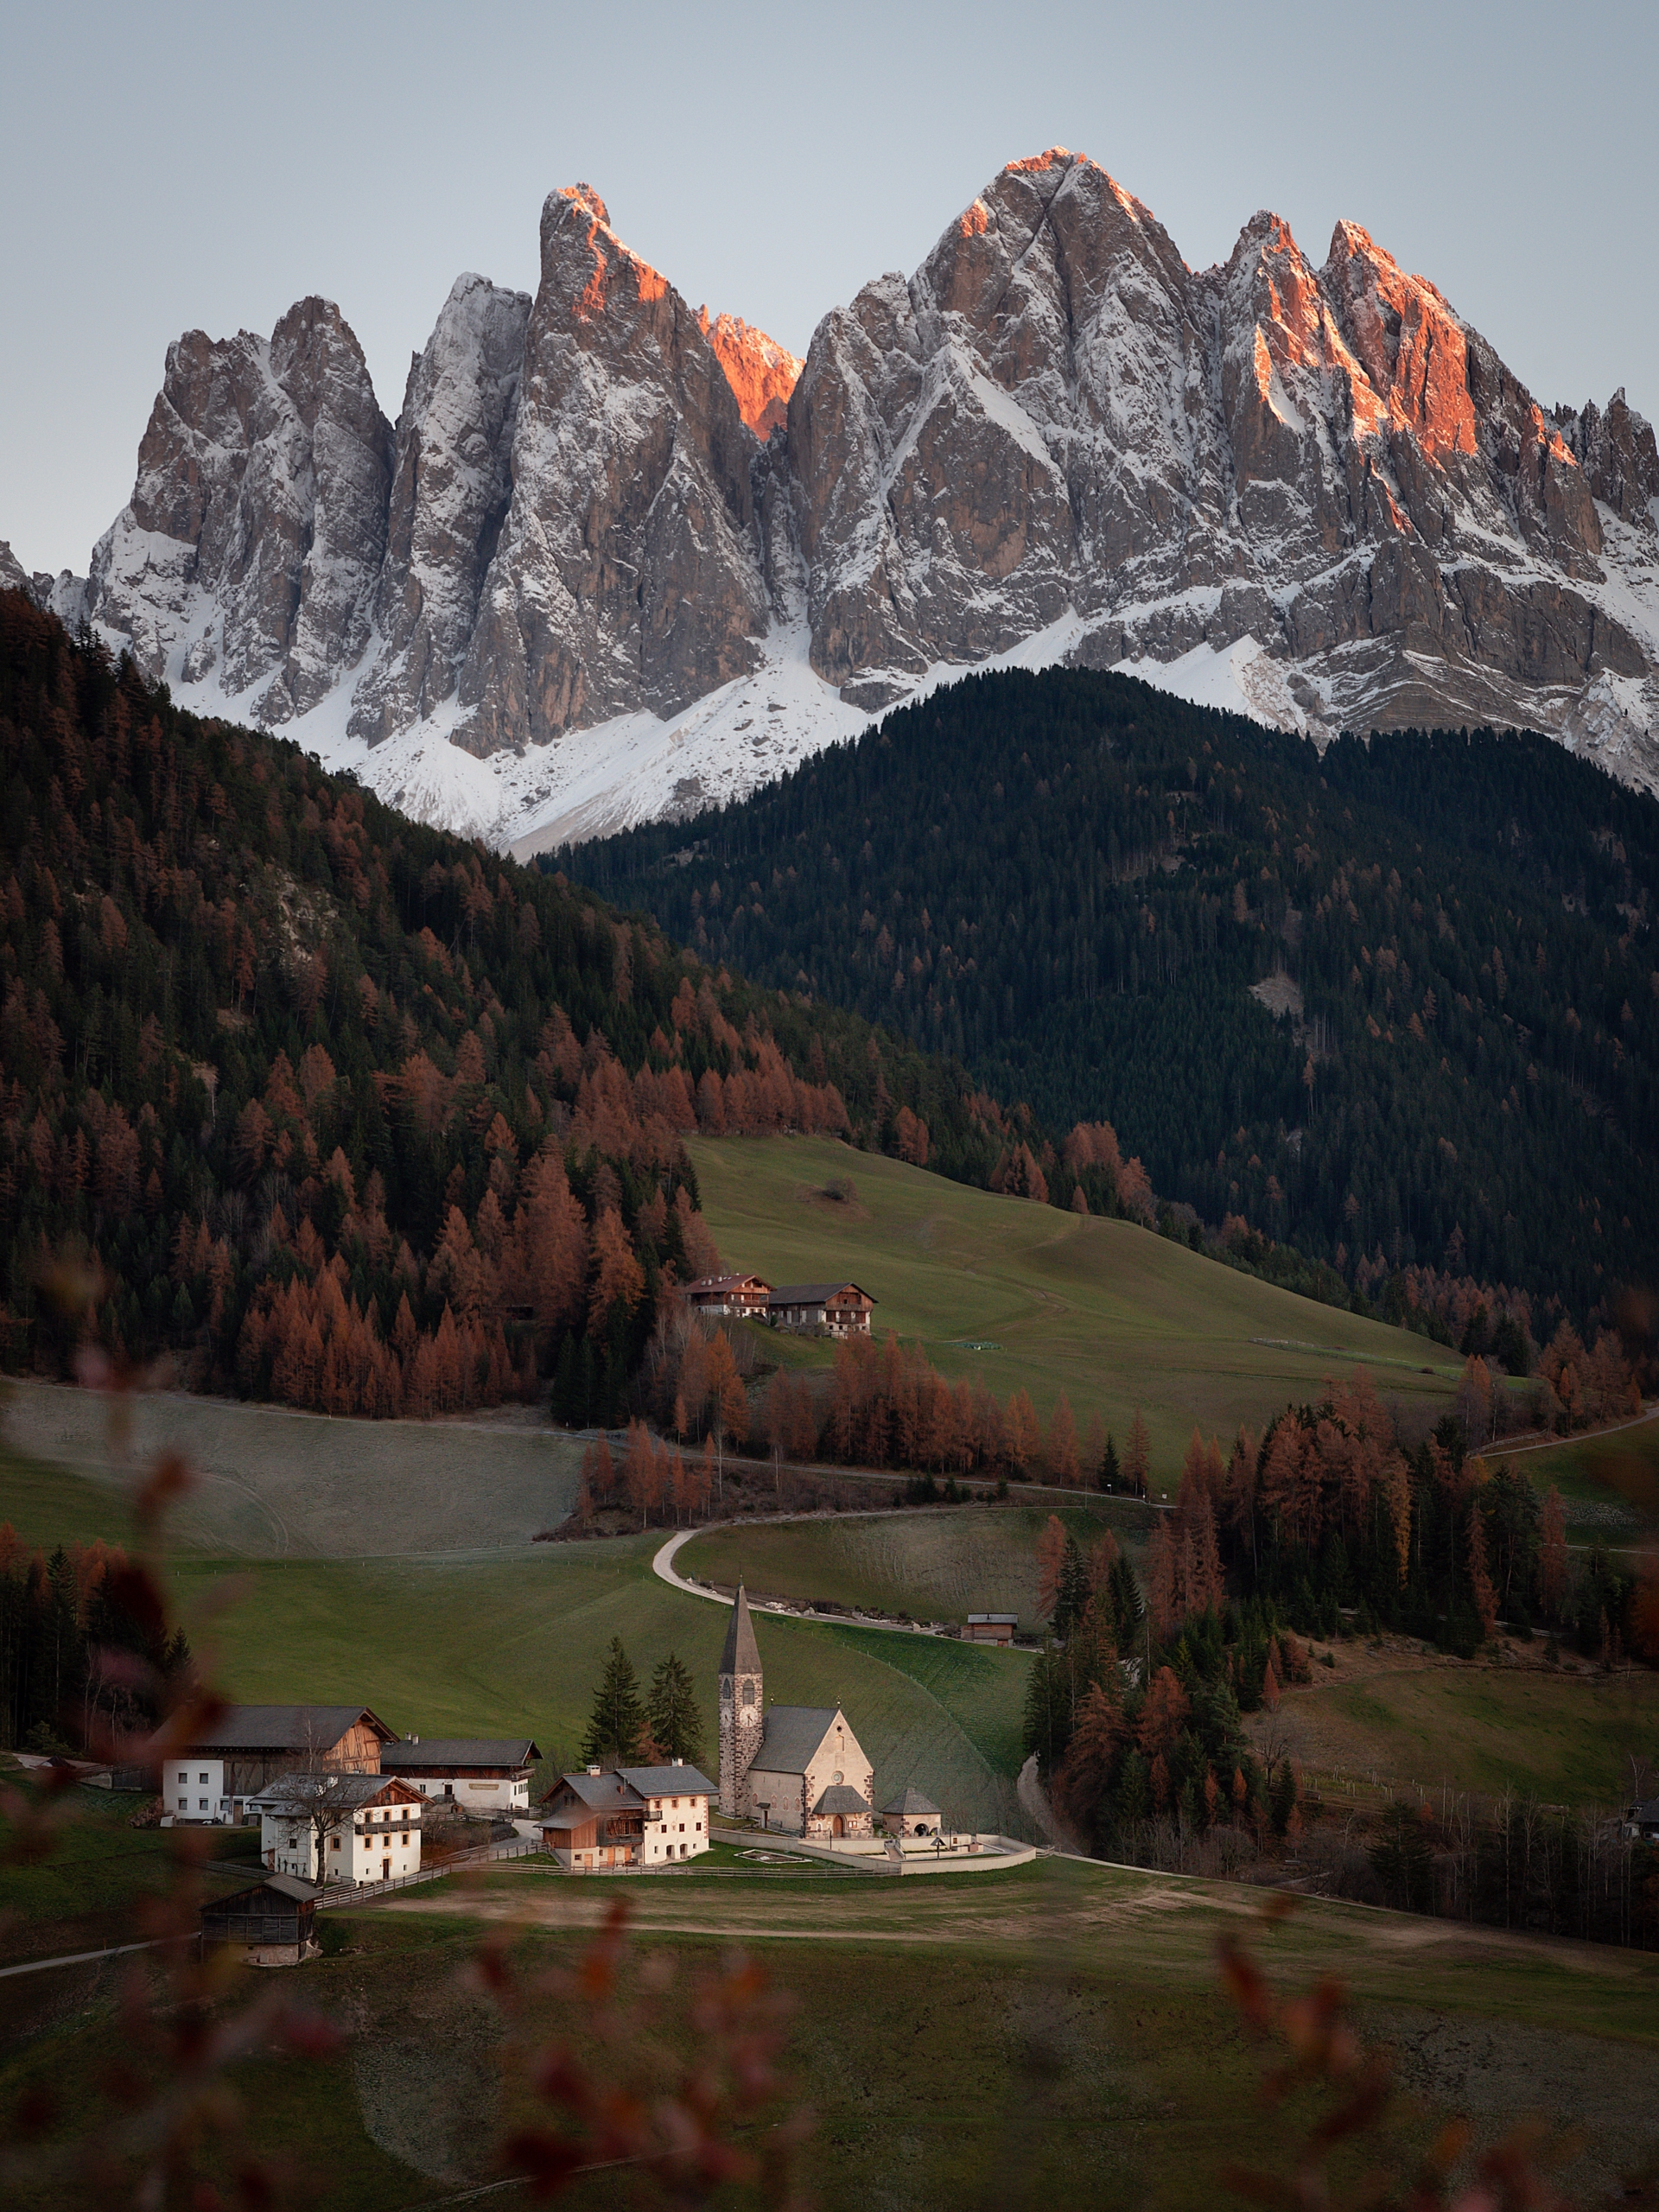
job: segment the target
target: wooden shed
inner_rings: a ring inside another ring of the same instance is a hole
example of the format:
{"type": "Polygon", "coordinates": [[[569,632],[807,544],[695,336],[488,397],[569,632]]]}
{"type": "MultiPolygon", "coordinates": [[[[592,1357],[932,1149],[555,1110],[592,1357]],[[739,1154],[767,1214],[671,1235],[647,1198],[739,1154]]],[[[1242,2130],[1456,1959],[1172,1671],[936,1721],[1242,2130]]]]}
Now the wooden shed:
{"type": "Polygon", "coordinates": [[[246,1963],[261,1966],[296,1965],[316,1953],[315,1917],[318,1887],[296,1877],[273,1872],[252,1887],[213,1901],[201,1908],[200,1931],[203,1948],[231,1948],[246,1963]]]}
{"type": "Polygon", "coordinates": [[[1009,1644],[1013,1643],[1018,1624],[1018,1617],[1014,1615],[976,1614],[970,1613],[961,1632],[961,1640],[986,1643],[1009,1644]]]}

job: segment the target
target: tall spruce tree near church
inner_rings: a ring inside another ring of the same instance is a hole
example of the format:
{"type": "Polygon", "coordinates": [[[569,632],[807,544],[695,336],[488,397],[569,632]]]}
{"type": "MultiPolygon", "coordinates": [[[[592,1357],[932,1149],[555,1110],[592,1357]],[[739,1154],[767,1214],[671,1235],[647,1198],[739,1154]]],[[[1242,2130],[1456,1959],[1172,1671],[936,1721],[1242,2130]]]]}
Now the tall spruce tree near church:
{"type": "Polygon", "coordinates": [[[659,1753],[696,1765],[702,1756],[703,1725],[690,1671],[671,1651],[653,1671],[647,1706],[651,1736],[659,1753]]]}
{"type": "Polygon", "coordinates": [[[581,1741],[579,1755],[584,1765],[617,1765],[637,1758],[646,1721],[635,1670],[619,1637],[612,1637],[586,1732],[581,1741]]]}

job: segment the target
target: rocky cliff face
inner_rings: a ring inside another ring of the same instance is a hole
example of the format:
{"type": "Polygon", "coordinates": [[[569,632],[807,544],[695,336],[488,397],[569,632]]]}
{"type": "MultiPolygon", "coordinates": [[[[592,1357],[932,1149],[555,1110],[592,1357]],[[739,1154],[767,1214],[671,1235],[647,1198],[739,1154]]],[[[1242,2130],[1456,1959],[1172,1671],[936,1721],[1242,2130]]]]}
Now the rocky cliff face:
{"type": "Polygon", "coordinates": [[[741,319],[696,310],[616,236],[603,202],[585,185],[552,194],[543,210],[536,298],[461,278],[410,372],[395,434],[378,412],[359,348],[335,307],[303,301],[264,340],[186,335],[170,351],[130,505],[94,552],[90,579],[29,583],[201,702],[296,730],[404,803],[497,836],[601,826],[746,788],[946,671],[999,657],[1114,666],[1317,737],[1339,728],[1493,721],[1546,727],[1659,790],[1659,458],[1652,430],[1624,401],[1547,414],[1439,292],[1344,222],[1316,268],[1276,216],[1255,216],[1224,266],[1194,272],[1148,210],[1090,161],[1058,149],[1007,168],[947,230],[913,277],[882,276],[820,323],[804,365],[741,319]]]}
{"type": "Polygon", "coordinates": [[[1076,626],[1065,657],[1102,667],[1253,646],[1268,717],[1313,730],[1484,720],[1560,726],[1605,679],[1634,683],[1652,720],[1656,601],[1631,608],[1628,559],[1609,560],[1599,499],[1657,556],[1646,429],[1624,407],[1547,418],[1488,346],[1424,280],[1406,276],[1356,225],[1338,225],[1324,268],[1314,268],[1276,216],[1253,218],[1224,268],[1192,272],[1150,213],[1090,162],[1057,151],[1007,168],[942,238],[914,279],[884,278],[819,327],[790,410],[800,537],[810,563],[813,666],[873,706],[903,695],[931,664],[982,659],[1063,620],[1076,626]]]}
{"type": "Polygon", "coordinates": [[[698,310],[698,321],[736,397],[743,421],[762,442],[786,423],[788,401],[804,364],[764,333],[739,318],[722,313],[711,319],[705,306],[698,310]]]}
{"type": "Polygon", "coordinates": [[[457,736],[482,754],[640,709],[666,717],[753,666],[771,616],[753,480],[757,447],[702,325],[663,276],[632,253],[611,229],[604,203],[585,185],[550,196],[542,214],[542,281],[528,321],[511,463],[512,497],[461,680],[461,702],[471,709],[457,736]]]}

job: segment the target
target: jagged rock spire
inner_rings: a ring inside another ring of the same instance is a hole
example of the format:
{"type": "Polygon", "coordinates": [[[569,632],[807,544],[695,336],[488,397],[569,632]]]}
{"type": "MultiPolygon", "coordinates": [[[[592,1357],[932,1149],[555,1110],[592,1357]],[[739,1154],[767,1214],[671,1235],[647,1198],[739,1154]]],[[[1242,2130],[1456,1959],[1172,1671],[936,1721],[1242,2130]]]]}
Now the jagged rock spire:
{"type": "Polygon", "coordinates": [[[720,1670],[722,1675],[759,1674],[762,1668],[744,1586],[740,1583],[723,1649],[720,1670]]]}

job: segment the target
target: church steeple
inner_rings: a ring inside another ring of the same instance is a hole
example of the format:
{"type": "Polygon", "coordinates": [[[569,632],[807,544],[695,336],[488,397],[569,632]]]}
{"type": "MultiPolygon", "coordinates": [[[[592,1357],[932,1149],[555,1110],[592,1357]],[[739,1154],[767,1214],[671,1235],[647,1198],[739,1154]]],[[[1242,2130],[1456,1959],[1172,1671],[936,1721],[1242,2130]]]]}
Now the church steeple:
{"type": "Polygon", "coordinates": [[[720,1806],[722,1812],[735,1818],[747,1811],[747,1777],[761,1745],[765,1725],[761,1662],[744,1587],[740,1583],[721,1656],[719,1675],[720,1806]]]}
{"type": "Polygon", "coordinates": [[[751,1674],[758,1677],[762,1669],[744,1586],[741,1582],[728,1630],[720,1669],[722,1677],[751,1674]]]}

